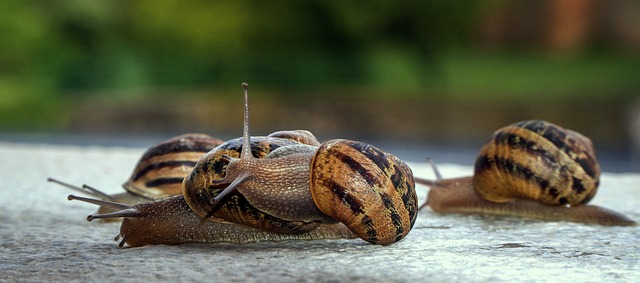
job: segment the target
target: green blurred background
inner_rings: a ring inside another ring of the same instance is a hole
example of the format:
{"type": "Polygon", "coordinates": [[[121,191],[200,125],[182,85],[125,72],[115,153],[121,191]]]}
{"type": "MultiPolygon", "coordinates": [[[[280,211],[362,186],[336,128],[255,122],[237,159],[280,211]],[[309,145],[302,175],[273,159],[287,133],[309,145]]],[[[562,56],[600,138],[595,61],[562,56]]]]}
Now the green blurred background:
{"type": "Polygon", "coordinates": [[[605,170],[622,171],[639,170],[640,138],[640,2],[632,0],[536,0],[330,1],[123,1],[4,1],[0,5],[0,140],[148,146],[163,139],[186,132],[201,132],[224,138],[241,136],[242,106],[240,82],[249,81],[253,135],[263,135],[277,130],[301,128],[313,131],[321,140],[338,137],[363,140],[378,145],[414,162],[433,155],[438,160],[470,164],[481,145],[496,128],[524,119],[545,119],[589,135],[605,158],[605,170]]]}

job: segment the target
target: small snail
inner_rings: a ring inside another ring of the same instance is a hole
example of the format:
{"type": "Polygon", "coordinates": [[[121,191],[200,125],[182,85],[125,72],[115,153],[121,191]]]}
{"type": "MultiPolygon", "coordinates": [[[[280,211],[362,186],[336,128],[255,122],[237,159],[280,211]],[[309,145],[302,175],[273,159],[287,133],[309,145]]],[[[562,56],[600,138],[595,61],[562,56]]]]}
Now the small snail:
{"type": "Polygon", "coordinates": [[[122,245],[138,246],[148,244],[202,241],[204,237],[180,237],[174,235],[185,234],[185,228],[192,230],[204,225],[215,225],[213,234],[207,234],[206,241],[237,241],[224,235],[218,235],[221,225],[235,225],[232,233],[260,232],[270,240],[301,238],[351,238],[357,236],[371,243],[385,245],[400,241],[412,228],[417,216],[417,199],[411,170],[403,161],[368,144],[346,140],[331,140],[321,144],[309,131],[290,131],[278,132],[266,137],[250,137],[249,132],[249,121],[247,85],[243,83],[245,102],[245,109],[243,137],[226,142],[212,150],[199,161],[183,182],[183,195],[158,201],[131,206],[72,196],[68,199],[76,199],[116,208],[117,212],[88,216],[89,220],[96,218],[125,217],[121,229],[122,245]],[[181,228],[184,223],[181,219],[198,225],[181,228]]]}
{"type": "Polygon", "coordinates": [[[581,134],[544,121],[532,120],[512,124],[496,131],[489,142],[483,146],[476,160],[473,176],[442,180],[436,168],[436,180],[416,178],[417,183],[431,186],[426,204],[436,212],[451,213],[511,215],[553,221],[567,221],[605,225],[637,225],[634,221],[621,214],[608,209],[592,205],[585,204],[594,197],[599,183],[600,169],[591,140],[581,134]]]}
{"type": "MultiPolygon", "coordinates": [[[[138,162],[128,180],[122,185],[126,192],[110,195],[87,185],[80,187],[74,186],[49,177],[48,181],[52,182],[106,201],[130,204],[134,204],[181,194],[183,180],[190,172],[200,158],[212,149],[224,142],[222,140],[203,134],[184,134],[162,142],[146,150],[138,162]]],[[[97,213],[101,214],[113,211],[113,210],[102,206],[97,213]]]]}

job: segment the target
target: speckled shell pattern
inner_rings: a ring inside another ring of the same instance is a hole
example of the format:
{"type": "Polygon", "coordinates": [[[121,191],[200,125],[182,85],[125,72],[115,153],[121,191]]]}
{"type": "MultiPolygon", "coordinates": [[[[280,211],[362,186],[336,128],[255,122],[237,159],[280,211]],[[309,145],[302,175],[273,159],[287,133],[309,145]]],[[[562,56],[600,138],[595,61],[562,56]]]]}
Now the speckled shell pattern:
{"type": "Polygon", "coordinates": [[[414,225],[417,215],[417,199],[412,171],[402,160],[375,147],[361,142],[346,140],[330,140],[320,146],[311,164],[311,185],[313,198],[320,210],[324,213],[343,223],[359,237],[371,243],[385,245],[399,241],[407,234],[414,225]]]}
{"type": "MultiPolygon", "coordinates": [[[[226,185],[213,185],[214,181],[223,179],[226,173],[228,162],[223,155],[235,158],[239,158],[242,148],[242,138],[236,138],[221,145],[210,152],[198,162],[193,171],[185,180],[183,187],[183,196],[193,211],[202,217],[219,217],[235,223],[240,223],[260,229],[277,233],[303,233],[315,229],[321,223],[304,223],[300,221],[288,221],[277,218],[254,207],[245,196],[238,192],[233,192],[217,207],[212,207],[211,200],[226,188],[226,185]]],[[[252,155],[256,158],[263,158],[276,149],[284,146],[301,145],[296,141],[291,139],[268,137],[251,137],[251,147],[252,155]]]]}
{"type": "Polygon", "coordinates": [[[578,133],[545,121],[534,120],[515,123],[497,130],[491,139],[481,150],[475,164],[473,183],[474,188],[481,197],[489,201],[498,202],[506,202],[515,198],[530,199],[549,205],[562,205],[573,206],[586,203],[595,195],[599,182],[600,170],[592,143],[588,138],[578,133]]]}
{"type": "Polygon", "coordinates": [[[223,141],[204,134],[185,134],[170,139],[160,143],[148,149],[143,155],[134,169],[128,181],[122,185],[130,193],[149,199],[157,199],[169,196],[178,195],[182,193],[182,183],[184,178],[190,173],[197,162],[209,151],[223,143],[223,141]]]}

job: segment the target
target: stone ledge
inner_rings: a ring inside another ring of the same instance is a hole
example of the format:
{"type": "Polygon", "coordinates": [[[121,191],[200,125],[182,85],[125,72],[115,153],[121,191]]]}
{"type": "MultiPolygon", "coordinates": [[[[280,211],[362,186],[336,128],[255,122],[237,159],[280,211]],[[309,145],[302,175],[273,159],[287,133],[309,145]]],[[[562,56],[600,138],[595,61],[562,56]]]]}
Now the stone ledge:
{"type": "MultiPolygon", "coordinates": [[[[0,194],[0,281],[8,282],[21,281],[224,281],[260,282],[295,281],[358,281],[362,282],[453,281],[556,281],[570,278],[575,282],[633,281],[640,277],[640,227],[605,227],[565,223],[552,223],[503,217],[440,215],[428,210],[421,212],[412,232],[401,242],[385,247],[370,245],[360,240],[334,240],[263,242],[248,244],[189,244],[177,246],[152,246],[120,249],[112,239],[117,233],[119,225],[85,221],[85,216],[95,210],[94,206],[65,200],[69,191],[47,182],[46,177],[55,177],[74,184],[88,183],[111,193],[120,192],[120,184],[126,180],[143,149],[36,145],[0,143],[0,171],[2,175],[0,194]]],[[[640,186],[640,174],[628,173],[623,174],[603,173],[601,187],[593,203],[619,211],[638,221],[640,217],[640,186]]],[[[446,177],[469,174],[472,168],[443,163],[440,167],[446,177]]],[[[416,175],[430,177],[432,172],[426,164],[412,164],[416,175]]],[[[422,202],[427,190],[420,186],[419,192],[422,202]]]]}

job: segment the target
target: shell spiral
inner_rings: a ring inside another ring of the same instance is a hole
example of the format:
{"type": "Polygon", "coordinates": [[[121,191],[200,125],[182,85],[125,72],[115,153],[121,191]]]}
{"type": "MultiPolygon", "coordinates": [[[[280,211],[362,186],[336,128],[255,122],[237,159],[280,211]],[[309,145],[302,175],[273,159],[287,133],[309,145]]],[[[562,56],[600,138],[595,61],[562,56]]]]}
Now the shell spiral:
{"type": "Polygon", "coordinates": [[[415,222],[417,214],[417,199],[412,171],[402,160],[375,147],[364,143],[347,140],[331,140],[322,144],[317,151],[311,163],[311,192],[315,203],[322,212],[345,224],[349,229],[361,238],[371,243],[384,245],[396,242],[403,238],[410,230],[415,222]]]}
{"type": "Polygon", "coordinates": [[[562,205],[573,206],[586,203],[595,195],[599,182],[600,170],[591,140],[579,133],[545,121],[531,120],[512,124],[496,131],[489,142],[482,148],[475,164],[473,182],[476,192],[484,199],[495,202],[507,202],[515,198],[530,199],[549,205],[562,205]]]}

